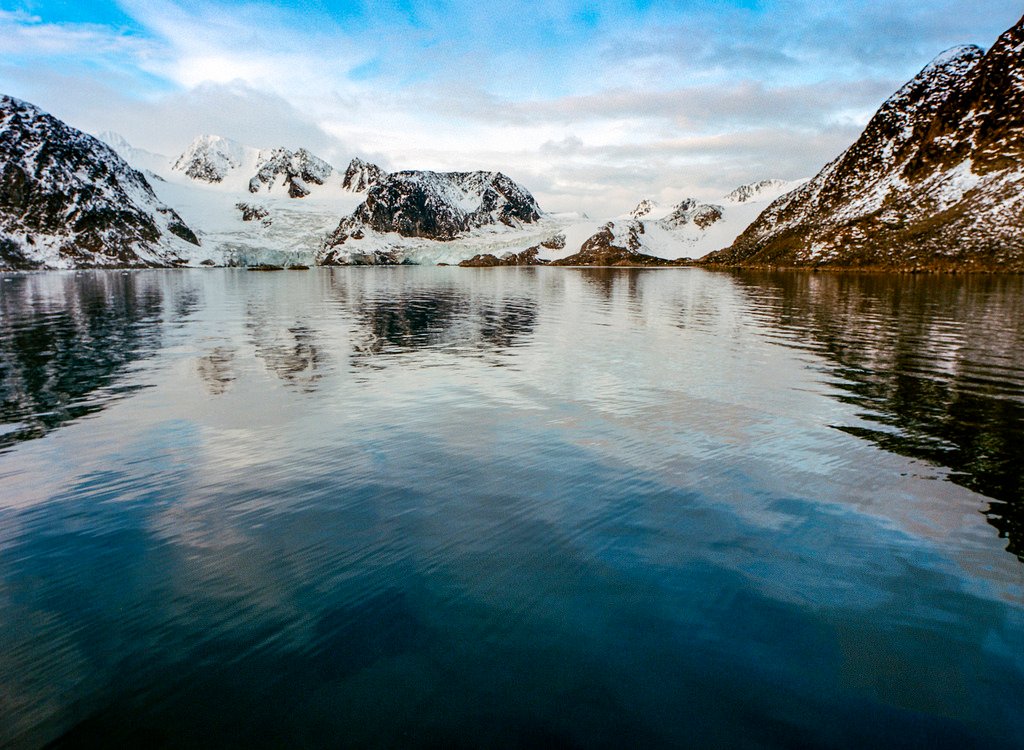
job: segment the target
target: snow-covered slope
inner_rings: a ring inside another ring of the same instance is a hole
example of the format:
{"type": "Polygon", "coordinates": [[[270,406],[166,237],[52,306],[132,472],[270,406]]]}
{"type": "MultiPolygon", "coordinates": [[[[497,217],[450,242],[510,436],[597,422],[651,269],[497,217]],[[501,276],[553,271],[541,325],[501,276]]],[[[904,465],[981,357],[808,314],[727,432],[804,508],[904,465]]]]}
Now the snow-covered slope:
{"type": "Polygon", "coordinates": [[[1024,269],[1024,23],[1024,18],[1002,36],[987,54],[975,46],[956,47],[940,55],[880,108],[856,143],[826,167],[806,185],[774,202],[728,249],[706,258],[708,263],[852,266],[1024,269]]]}
{"type": "Polygon", "coordinates": [[[632,212],[609,221],[580,222],[566,227],[566,251],[557,254],[541,252],[542,259],[561,260],[586,248],[619,247],[641,254],[668,260],[697,258],[728,245],[778,196],[801,185],[802,181],[764,180],[738,187],[717,201],[708,203],[689,198],[663,206],[650,199],[643,199],[632,212]]]}
{"type": "Polygon", "coordinates": [[[339,218],[351,212],[361,200],[361,196],[342,189],[338,183],[312,190],[309,196],[300,200],[289,198],[287,192],[279,190],[250,193],[246,184],[238,181],[233,187],[222,184],[205,185],[174,172],[163,181],[155,181],[152,185],[161,199],[174,206],[200,237],[204,250],[189,257],[191,264],[206,262],[216,265],[299,264],[311,265],[326,239],[337,226],[339,218]]]}
{"type": "Polygon", "coordinates": [[[121,134],[111,131],[104,131],[95,135],[97,138],[109,146],[131,166],[145,174],[149,178],[153,176],[163,179],[162,175],[166,172],[169,166],[169,160],[167,156],[132,146],[121,134]]]}
{"type": "Polygon", "coordinates": [[[63,268],[105,266],[174,266],[196,249],[196,236],[178,214],[155,195],[148,181],[104,142],[69,126],[32,105],[4,95],[0,99],[0,268],[63,268]]]}

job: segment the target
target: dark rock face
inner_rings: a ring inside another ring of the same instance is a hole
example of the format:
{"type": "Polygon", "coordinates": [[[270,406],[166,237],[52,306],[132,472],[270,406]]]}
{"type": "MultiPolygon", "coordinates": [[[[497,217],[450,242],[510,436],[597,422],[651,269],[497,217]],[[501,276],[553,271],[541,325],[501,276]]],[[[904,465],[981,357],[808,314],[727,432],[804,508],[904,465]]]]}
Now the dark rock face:
{"type": "Polygon", "coordinates": [[[0,97],[0,267],[19,268],[114,266],[164,266],[182,263],[173,247],[177,240],[199,245],[195,235],[172,209],[161,203],[142,174],[132,168],[107,145],[24,102],[6,96],[0,97]]]}
{"type": "Polygon", "coordinates": [[[987,54],[977,47],[959,47],[944,53],[885,103],[870,122],[860,139],[806,185],[778,199],[727,249],[705,257],[707,264],[869,267],[905,269],[1024,269],[1024,18],[1000,38],[987,54]]]}
{"type": "Polygon", "coordinates": [[[534,246],[518,253],[510,253],[499,258],[492,254],[479,254],[469,259],[461,261],[458,265],[462,267],[487,267],[510,266],[529,266],[546,265],[550,262],[537,257],[542,246],[534,246]]]}
{"type": "Polygon", "coordinates": [[[383,180],[386,174],[381,168],[374,164],[366,162],[358,158],[353,158],[346,170],[342,184],[343,188],[352,192],[365,192],[383,180]]]}
{"type": "Polygon", "coordinates": [[[540,208],[531,194],[504,174],[491,172],[445,173],[407,171],[387,175],[368,190],[366,199],[351,216],[343,220],[327,244],[328,248],[342,244],[362,227],[383,233],[394,232],[406,237],[417,237],[444,241],[453,239],[474,228],[497,224],[514,227],[535,222],[540,218],[540,208]]]}
{"type": "Polygon", "coordinates": [[[678,260],[668,260],[638,252],[642,244],[639,235],[644,233],[643,223],[638,220],[628,221],[621,236],[617,236],[615,223],[610,222],[585,242],[578,253],[556,261],[552,261],[551,265],[564,266],[660,266],[689,265],[690,261],[678,260]]]}
{"type": "Polygon", "coordinates": [[[323,185],[333,172],[333,168],[329,164],[302,148],[294,152],[280,147],[261,153],[257,174],[250,180],[248,189],[252,193],[256,193],[265,188],[269,189],[278,180],[282,178],[290,198],[300,198],[309,196],[309,184],[323,185]]]}

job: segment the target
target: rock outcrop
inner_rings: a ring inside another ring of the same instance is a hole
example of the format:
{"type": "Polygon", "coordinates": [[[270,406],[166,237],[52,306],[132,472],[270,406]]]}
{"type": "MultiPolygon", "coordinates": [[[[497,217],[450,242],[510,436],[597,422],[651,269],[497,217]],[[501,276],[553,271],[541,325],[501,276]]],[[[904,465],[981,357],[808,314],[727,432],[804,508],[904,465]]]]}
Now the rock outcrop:
{"type": "Polygon", "coordinates": [[[579,252],[561,259],[552,261],[551,265],[564,266],[668,266],[689,264],[689,260],[668,260],[639,252],[643,244],[641,237],[645,231],[643,221],[633,220],[620,225],[610,222],[584,242],[579,252]]]}

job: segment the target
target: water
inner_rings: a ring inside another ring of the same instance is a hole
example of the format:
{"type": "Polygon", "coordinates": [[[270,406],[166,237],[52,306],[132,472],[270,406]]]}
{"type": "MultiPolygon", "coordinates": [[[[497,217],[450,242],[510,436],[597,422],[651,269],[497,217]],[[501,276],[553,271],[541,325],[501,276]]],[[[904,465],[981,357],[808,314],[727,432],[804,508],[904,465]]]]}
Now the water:
{"type": "Polygon", "coordinates": [[[1024,279],[656,270],[360,268],[260,274],[226,270],[7,275],[0,284],[0,743],[22,746],[710,746],[1024,746],[1024,279]]]}

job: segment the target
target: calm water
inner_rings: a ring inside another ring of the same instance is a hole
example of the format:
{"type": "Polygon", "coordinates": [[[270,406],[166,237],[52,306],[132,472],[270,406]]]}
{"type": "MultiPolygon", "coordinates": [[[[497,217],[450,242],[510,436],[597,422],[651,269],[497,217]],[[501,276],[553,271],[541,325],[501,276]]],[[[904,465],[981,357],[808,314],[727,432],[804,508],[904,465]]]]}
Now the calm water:
{"type": "Polygon", "coordinates": [[[26,746],[665,746],[1024,747],[1024,278],[710,273],[698,270],[359,268],[264,274],[227,270],[5,276],[0,286],[0,745],[26,746]]]}

